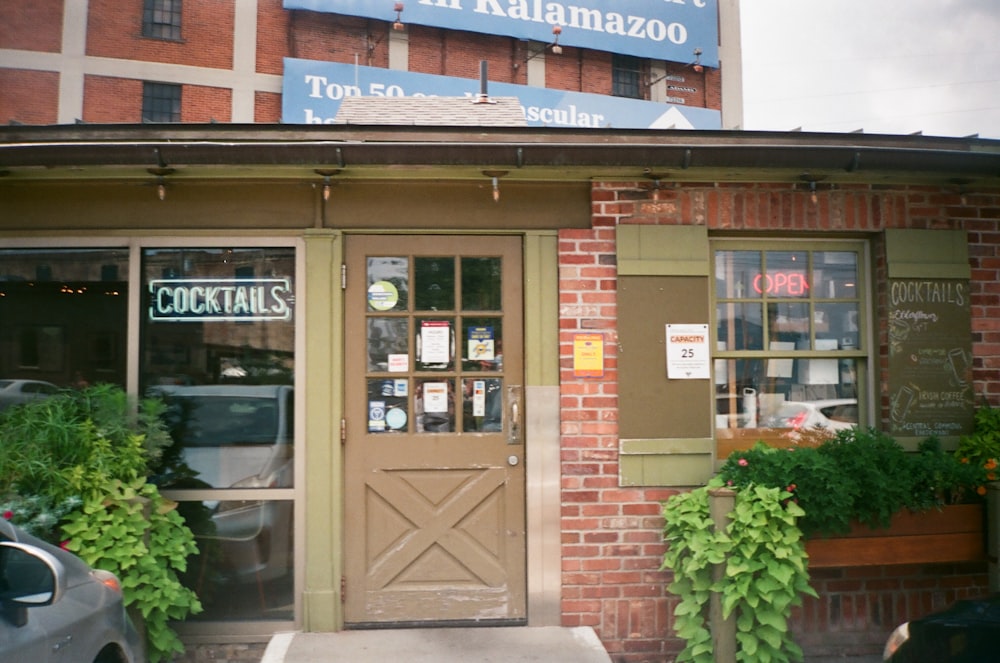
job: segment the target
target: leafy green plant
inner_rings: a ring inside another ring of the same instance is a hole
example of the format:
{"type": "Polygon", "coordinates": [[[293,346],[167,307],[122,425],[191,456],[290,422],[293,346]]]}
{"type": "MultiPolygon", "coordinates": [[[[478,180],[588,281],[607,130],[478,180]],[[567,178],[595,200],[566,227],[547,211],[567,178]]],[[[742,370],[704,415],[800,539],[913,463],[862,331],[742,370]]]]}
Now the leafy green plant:
{"type": "MultiPolygon", "coordinates": [[[[1000,462],[1000,409],[985,406],[976,410],[974,417],[974,429],[971,435],[962,436],[954,455],[963,463],[982,469],[986,472],[986,480],[994,482],[997,478],[997,469],[1000,462]]],[[[985,494],[985,486],[979,494],[985,494]]]]}
{"type": "Polygon", "coordinates": [[[687,643],[677,658],[677,662],[711,663],[714,657],[708,612],[712,593],[720,593],[723,618],[735,615],[737,647],[736,660],[742,662],[782,662],[802,659],[802,651],[792,638],[787,627],[792,607],[801,604],[802,595],[817,596],[809,585],[804,539],[795,522],[804,515],[787,491],[763,486],[748,486],[736,491],[735,505],[728,526],[722,531],[714,530],[709,508],[709,490],[721,486],[717,479],[707,487],[672,496],[664,505],[665,537],[669,544],[663,566],[673,571],[673,578],[667,589],[681,598],[673,614],[676,634],[687,643]],[[721,565],[723,573],[713,575],[714,568],[721,565]]]}
{"type": "MultiPolygon", "coordinates": [[[[196,595],[181,585],[177,575],[185,570],[188,556],[195,552],[194,536],[172,504],[161,496],[155,485],[147,482],[148,469],[171,441],[159,415],[163,405],[151,399],[132,404],[122,389],[112,385],[99,385],[78,391],[69,390],[49,398],[5,410],[0,417],[0,492],[13,505],[35,504],[34,511],[48,513],[57,523],[46,520],[46,536],[51,543],[60,543],[94,566],[115,573],[122,582],[126,603],[133,615],[139,615],[147,637],[149,659],[155,663],[184,650],[168,623],[202,611],[196,595]],[[56,516],[56,506],[74,504],[56,516]]],[[[10,507],[11,520],[19,524],[19,518],[16,508],[10,507]]]]}
{"type": "Polygon", "coordinates": [[[849,429],[815,447],[776,449],[760,443],[750,450],[738,452],[730,456],[720,471],[720,478],[727,485],[739,488],[756,484],[786,490],[805,513],[798,525],[807,536],[845,533],[855,521],[874,527],[887,526],[893,514],[904,509],[920,511],[955,502],[980,499],[976,492],[987,478],[983,469],[959,461],[953,454],[943,451],[938,440],[931,438],[922,442],[917,453],[906,452],[895,440],[875,430],[849,429]]]}
{"type": "Polygon", "coordinates": [[[68,538],[64,546],[94,567],[114,572],[121,580],[127,608],[142,615],[140,623],[145,631],[150,662],[155,663],[185,649],[168,622],[202,611],[197,596],[180,582],[179,577],[187,568],[187,558],[196,552],[194,539],[176,510],[176,505],[162,497],[154,486],[140,479],[129,484],[116,481],[109,485],[103,498],[88,500],[79,511],[72,513],[62,531],[68,538]]]}

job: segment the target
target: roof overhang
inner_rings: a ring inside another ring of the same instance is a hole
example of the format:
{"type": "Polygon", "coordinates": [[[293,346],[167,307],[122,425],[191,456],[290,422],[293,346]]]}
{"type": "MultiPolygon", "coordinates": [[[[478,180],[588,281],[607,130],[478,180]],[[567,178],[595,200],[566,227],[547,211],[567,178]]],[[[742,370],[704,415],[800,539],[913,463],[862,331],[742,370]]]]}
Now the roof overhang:
{"type": "Polygon", "coordinates": [[[387,127],[211,124],[207,125],[77,125],[0,127],[0,186],[44,180],[130,180],[168,177],[172,180],[280,179],[305,180],[327,177],[342,179],[481,179],[486,172],[521,181],[560,181],[635,180],[743,182],[802,182],[928,185],[991,188],[1000,187],[1000,141],[975,138],[778,132],[505,128],[387,127]]]}

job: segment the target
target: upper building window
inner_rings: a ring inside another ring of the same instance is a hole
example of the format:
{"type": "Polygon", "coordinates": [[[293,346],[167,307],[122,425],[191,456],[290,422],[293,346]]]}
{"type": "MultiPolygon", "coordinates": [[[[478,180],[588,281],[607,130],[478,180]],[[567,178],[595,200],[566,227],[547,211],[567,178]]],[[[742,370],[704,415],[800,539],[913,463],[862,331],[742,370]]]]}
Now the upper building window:
{"type": "Polygon", "coordinates": [[[615,96],[642,99],[644,95],[640,84],[641,78],[643,61],[639,58],[622,55],[614,55],[612,62],[612,94],[615,96]]]}
{"type": "Polygon", "coordinates": [[[181,86],[173,84],[147,82],[143,83],[142,122],[160,123],[180,121],[181,95],[181,86]]]}
{"type": "Polygon", "coordinates": [[[142,35],[146,37],[175,40],[181,39],[181,26],[182,0],[144,0],[142,35]]]}

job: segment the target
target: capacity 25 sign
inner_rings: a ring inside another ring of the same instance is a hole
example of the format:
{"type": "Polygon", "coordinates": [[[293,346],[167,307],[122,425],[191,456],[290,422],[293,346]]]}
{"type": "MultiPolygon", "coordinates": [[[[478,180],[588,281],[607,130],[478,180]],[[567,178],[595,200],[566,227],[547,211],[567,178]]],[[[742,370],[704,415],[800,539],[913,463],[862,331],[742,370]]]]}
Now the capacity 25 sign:
{"type": "Polygon", "coordinates": [[[666,324],[666,352],[667,374],[668,379],[710,379],[710,372],[709,333],[708,324],[666,324]]]}

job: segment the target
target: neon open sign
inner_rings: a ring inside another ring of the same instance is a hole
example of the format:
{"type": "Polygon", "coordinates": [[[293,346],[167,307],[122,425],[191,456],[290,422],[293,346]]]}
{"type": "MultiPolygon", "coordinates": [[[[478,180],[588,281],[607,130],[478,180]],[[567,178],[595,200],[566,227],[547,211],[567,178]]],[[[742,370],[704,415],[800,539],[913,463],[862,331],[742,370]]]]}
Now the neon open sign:
{"type": "Polygon", "coordinates": [[[753,280],[752,287],[757,294],[766,294],[773,297],[799,297],[807,295],[809,287],[805,273],[796,271],[772,271],[765,274],[757,274],[753,280]]]}

